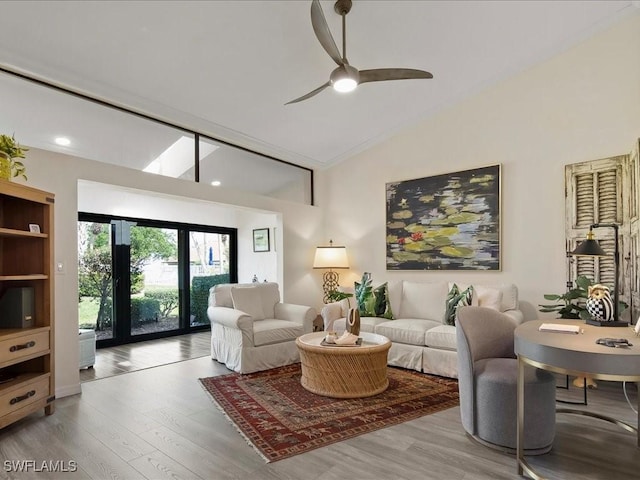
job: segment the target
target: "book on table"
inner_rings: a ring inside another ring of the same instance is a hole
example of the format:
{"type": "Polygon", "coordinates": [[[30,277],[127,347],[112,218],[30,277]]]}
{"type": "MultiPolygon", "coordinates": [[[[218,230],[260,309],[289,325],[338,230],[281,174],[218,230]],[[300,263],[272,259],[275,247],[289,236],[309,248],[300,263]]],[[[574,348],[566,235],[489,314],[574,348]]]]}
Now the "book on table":
{"type": "Polygon", "coordinates": [[[544,332],[568,333],[572,334],[576,334],[580,333],[580,327],[577,325],[558,324],[552,323],[544,323],[539,326],[539,331],[544,332]]]}

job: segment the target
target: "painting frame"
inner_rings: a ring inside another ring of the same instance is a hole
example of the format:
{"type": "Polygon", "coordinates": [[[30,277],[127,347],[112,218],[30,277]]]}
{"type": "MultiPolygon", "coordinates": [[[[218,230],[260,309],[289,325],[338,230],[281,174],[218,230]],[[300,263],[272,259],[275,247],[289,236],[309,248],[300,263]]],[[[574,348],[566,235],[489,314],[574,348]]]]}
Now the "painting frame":
{"type": "Polygon", "coordinates": [[[387,270],[407,270],[502,271],[501,181],[502,166],[497,164],[488,166],[413,179],[386,183],[386,260],[387,270]]]}
{"type": "Polygon", "coordinates": [[[253,252],[270,252],[270,241],[269,228],[261,228],[253,230],[253,252]]]}

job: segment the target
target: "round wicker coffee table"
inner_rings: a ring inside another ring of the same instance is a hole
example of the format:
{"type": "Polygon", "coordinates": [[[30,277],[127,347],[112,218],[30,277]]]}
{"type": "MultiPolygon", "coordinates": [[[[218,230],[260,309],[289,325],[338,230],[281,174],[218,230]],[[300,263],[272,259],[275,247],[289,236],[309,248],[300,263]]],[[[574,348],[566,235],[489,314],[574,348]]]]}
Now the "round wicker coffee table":
{"type": "Polygon", "coordinates": [[[387,367],[387,354],[391,344],[389,339],[381,335],[365,332],[361,332],[359,336],[363,340],[361,346],[323,346],[321,343],[327,332],[316,332],[303,335],[296,339],[296,344],[300,353],[302,374],[301,383],[304,388],[316,394],[336,398],[359,398],[371,396],[381,393],[388,388],[387,367]]]}

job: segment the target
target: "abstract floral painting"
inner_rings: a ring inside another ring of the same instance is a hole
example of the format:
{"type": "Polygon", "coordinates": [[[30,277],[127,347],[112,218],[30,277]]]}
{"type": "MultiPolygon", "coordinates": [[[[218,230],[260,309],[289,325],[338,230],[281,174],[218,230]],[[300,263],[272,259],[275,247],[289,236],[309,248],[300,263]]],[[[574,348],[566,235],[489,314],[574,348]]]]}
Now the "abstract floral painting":
{"type": "Polygon", "coordinates": [[[500,270],[500,164],[481,168],[386,184],[386,249],[387,270],[500,270]]]}

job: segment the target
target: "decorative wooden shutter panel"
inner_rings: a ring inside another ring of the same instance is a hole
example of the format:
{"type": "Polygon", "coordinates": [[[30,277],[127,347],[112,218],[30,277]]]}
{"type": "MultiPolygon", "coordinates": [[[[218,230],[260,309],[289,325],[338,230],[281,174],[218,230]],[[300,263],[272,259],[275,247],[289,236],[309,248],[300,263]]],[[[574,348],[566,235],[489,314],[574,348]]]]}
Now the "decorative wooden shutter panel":
{"type": "MultiPolygon", "coordinates": [[[[572,251],[578,243],[584,240],[591,224],[598,223],[610,223],[623,224],[622,189],[623,166],[627,165],[629,157],[625,155],[565,166],[566,196],[565,200],[566,212],[566,225],[567,251],[572,251]]],[[[615,276],[615,266],[613,257],[568,257],[569,267],[568,286],[572,286],[577,276],[584,275],[596,282],[613,288],[615,276]]],[[[595,231],[599,243],[606,252],[613,255],[615,244],[614,229],[602,228],[595,231]]],[[[624,228],[620,228],[621,252],[625,241],[624,228]]],[[[620,294],[624,296],[624,283],[621,274],[620,294]]]]}
{"type": "Polygon", "coordinates": [[[640,202],[638,182],[640,178],[640,140],[635,143],[634,147],[629,156],[628,169],[628,174],[624,177],[628,179],[628,186],[625,190],[629,192],[628,199],[629,237],[627,242],[628,248],[624,253],[622,267],[622,275],[628,279],[629,289],[629,297],[628,301],[630,306],[633,323],[638,321],[640,314],[640,278],[639,274],[640,252],[640,202]]]}

